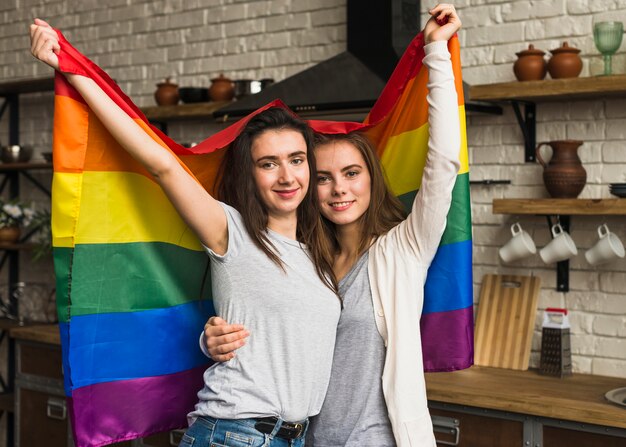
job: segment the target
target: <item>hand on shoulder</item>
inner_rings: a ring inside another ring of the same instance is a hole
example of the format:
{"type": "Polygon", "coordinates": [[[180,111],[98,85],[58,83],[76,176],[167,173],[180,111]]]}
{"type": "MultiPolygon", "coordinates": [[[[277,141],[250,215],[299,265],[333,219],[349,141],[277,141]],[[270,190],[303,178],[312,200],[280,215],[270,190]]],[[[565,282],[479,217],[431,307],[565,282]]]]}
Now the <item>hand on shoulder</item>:
{"type": "Polygon", "coordinates": [[[448,41],[461,27],[461,21],[456,11],[455,7],[451,4],[439,4],[430,10],[429,11],[431,17],[426,24],[423,31],[426,44],[436,41],[448,41]]]}

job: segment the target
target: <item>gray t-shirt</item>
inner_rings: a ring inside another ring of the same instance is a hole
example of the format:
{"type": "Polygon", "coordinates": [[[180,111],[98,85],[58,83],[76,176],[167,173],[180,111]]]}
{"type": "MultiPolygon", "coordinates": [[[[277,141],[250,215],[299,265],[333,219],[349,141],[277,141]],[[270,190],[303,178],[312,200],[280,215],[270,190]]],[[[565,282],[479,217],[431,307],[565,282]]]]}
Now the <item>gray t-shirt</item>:
{"type": "Polygon", "coordinates": [[[320,279],[304,245],[283,236],[268,229],[269,239],[278,251],[286,272],[269,259],[253,242],[246,230],[241,215],[232,207],[222,204],[227,214],[229,237],[227,252],[222,257],[207,249],[211,259],[211,273],[213,297],[216,313],[230,323],[242,323],[250,332],[246,345],[237,350],[236,357],[230,361],[213,365],[204,374],[204,387],[198,394],[199,402],[189,416],[190,422],[200,415],[229,419],[275,416],[288,421],[300,421],[319,412],[328,386],[337,324],[340,312],[340,300],[320,279]]]}
{"type": "Polygon", "coordinates": [[[395,442],[383,394],[381,380],[385,357],[385,346],[376,326],[368,273],[368,253],[366,252],[339,283],[339,290],[345,304],[338,325],[330,383],[320,414],[311,420],[306,441],[306,446],[321,447],[351,446],[358,447],[395,447],[395,442]]]}

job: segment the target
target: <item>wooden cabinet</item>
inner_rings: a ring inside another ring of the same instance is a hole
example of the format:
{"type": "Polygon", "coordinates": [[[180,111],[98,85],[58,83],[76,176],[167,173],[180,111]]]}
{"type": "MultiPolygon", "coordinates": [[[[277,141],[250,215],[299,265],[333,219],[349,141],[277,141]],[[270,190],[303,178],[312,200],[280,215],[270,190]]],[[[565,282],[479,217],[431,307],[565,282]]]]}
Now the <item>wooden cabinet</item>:
{"type": "Polygon", "coordinates": [[[435,431],[435,436],[439,445],[456,445],[460,447],[487,447],[524,446],[524,428],[523,421],[512,419],[507,419],[484,415],[472,414],[455,411],[431,408],[430,411],[435,431]],[[456,427],[450,431],[449,425],[438,423],[447,419],[456,427]]]}
{"type": "Polygon", "coordinates": [[[180,443],[185,430],[174,430],[170,432],[159,433],[149,436],[139,440],[139,446],[144,447],[177,447],[180,443]]]}
{"type": "Polygon", "coordinates": [[[612,436],[607,434],[597,433],[592,433],[558,427],[547,426],[543,426],[543,447],[595,447],[599,446],[606,447],[625,447],[626,441],[623,437],[612,436]]]}
{"type": "Polygon", "coordinates": [[[455,445],[463,447],[609,447],[626,446],[626,420],[623,409],[608,402],[603,396],[607,391],[623,386],[625,380],[616,378],[575,374],[564,379],[540,375],[535,371],[518,371],[474,366],[467,370],[448,373],[426,374],[427,392],[438,446],[455,445]]]}
{"type": "MultiPolygon", "coordinates": [[[[29,326],[11,329],[11,336],[15,339],[16,349],[15,402],[15,447],[29,447],[41,446],[52,447],[73,447],[68,411],[63,384],[62,356],[57,325],[29,326]]],[[[134,441],[113,444],[118,447],[129,447],[139,445],[134,441]]]]}
{"type": "Polygon", "coordinates": [[[533,416],[508,412],[496,411],[480,408],[430,402],[430,410],[438,446],[479,447],[574,447],[626,447],[626,431],[613,428],[533,416]]]}

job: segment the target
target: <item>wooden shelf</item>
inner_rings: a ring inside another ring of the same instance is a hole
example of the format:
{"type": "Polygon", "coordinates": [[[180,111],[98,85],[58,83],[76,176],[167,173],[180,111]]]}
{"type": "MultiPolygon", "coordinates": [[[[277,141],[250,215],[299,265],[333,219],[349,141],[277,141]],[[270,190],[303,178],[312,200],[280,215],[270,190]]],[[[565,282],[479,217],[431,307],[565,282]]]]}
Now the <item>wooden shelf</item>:
{"type": "Polygon", "coordinates": [[[15,339],[26,340],[57,345],[61,345],[61,342],[58,324],[36,324],[19,327],[14,327],[10,329],[10,336],[15,339]]]}
{"type": "Polygon", "coordinates": [[[223,107],[232,103],[231,101],[219,101],[217,102],[210,102],[187,104],[183,104],[171,106],[161,106],[145,107],[141,109],[142,111],[150,121],[166,121],[205,118],[209,118],[213,119],[213,113],[223,107]]]}
{"type": "Polygon", "coordinates": [[[54,78],[47,78],[31,79],[12,81],[0,83],[0,96],[4,96],[12,94],[33,93],[37,92],[52,91],[54,90],[54,78]]]}
{"type": "Polygon", "coordinates": [[[46,162],[33,162],[19,163],[0,163],[0,172],[18,171],[31,170],[44,169],[49,170],[53,168],[53,164],[46,162]]]}
{"type": "Polygon", "coordinates": [[[612,76],[603,76],[561,79],[553,79],[537,81],[518,81],[502,83],[476,85],[470,86],[469,100],[484,101],[523,100],[530,101],[548,101],[605,97],[626,96],[626,75],[614,75],[612,76]]]}
{"type": "Polygon", "coordinates": [[[496,214],[539,215],[626,215],[626,199],[493,199],[492,212],[496,214]]]}
{"type": "Polygon", "coordinates": [[[35,244],[29,243],[8,243],[0,242],[0,250],[13,251],[19,251],[32,250],[35,246],[35,244]]]}

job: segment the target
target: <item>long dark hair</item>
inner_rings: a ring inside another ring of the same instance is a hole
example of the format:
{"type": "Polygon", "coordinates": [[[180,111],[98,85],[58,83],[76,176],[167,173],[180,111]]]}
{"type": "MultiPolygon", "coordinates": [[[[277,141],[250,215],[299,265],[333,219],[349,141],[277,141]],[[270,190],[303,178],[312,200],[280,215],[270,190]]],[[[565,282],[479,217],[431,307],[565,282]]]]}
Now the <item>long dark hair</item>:
{"type": "Polygon", "coordinates": [[[217,176],[217,190],[219,199],[237,209],[242,216],[247,230],[255,244],[274,262],[284,270],[284,265],[267,234],[268,211],[260,196],[253,177],[254,162],[251,151],[254,141],[263,133],[270,130],[292,130],[301,134],[306,142],[310,178],[307,193],[297,209],[297,225],[296,236],[298,240],[306,245],[319,277],[332,291],[337,292],[337,281],[332,269],[333,253],[331,241],[327,237],[319,210],[316,185],[316,166],[313,151],[313,132],[309,125],[281,107],[272,107],[252,117],[226,152],[217,176]]]}
{"type": "MultiPolygon", "coordinates": [[[[362,155],[371,178],[370,193],[370,204],[366,211],[359,219],[359,226],[360,231],[357,256],[365,252],[376,238],[386,233],[405,219],[407,215],[404,206],[396,196],[389,190],[385,175],[373,145],[364,134],[357,132],[347,134],[327,135],[318,133],[315,138],[315,147],[335,142],[346,142],[354,146],[362,155]]],[[[326,230],[333,244],[334,252],[339,251],[339,246],[337,236],[336,225],[327,219],[323,218],[326,230]]]]}

